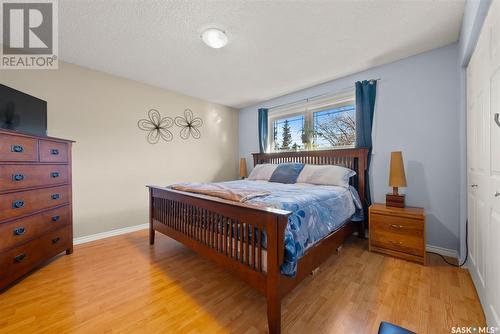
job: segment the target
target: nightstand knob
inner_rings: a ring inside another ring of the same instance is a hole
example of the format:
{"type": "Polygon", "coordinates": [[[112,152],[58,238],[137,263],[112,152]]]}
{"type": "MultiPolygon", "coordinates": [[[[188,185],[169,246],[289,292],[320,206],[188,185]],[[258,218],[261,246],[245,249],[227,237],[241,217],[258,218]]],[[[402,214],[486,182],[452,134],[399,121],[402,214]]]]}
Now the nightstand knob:
{"type": "Polygon", "coordinates": [[[403,242],[399,241],[400,242],[392,241],[390,242],[395,245],[400,245],[398,246],[403,245],[403,242]]]}
{"type": "Polygon", "coordinates": [[[471,187],[473,188],[477,188],[478,186],[478,184],[472,184],[471,187]]]}
{"type": "Polygon", "coordinates": [[[403,225],[391,224],[391,227],[395,229],[402,229],[404,226],[403,225]]]}
{"type": "Polygon", "coordinates": [[[500,196],[500,192],[496,191],[494,195],[494,197],[496,197],[500,196]]]}

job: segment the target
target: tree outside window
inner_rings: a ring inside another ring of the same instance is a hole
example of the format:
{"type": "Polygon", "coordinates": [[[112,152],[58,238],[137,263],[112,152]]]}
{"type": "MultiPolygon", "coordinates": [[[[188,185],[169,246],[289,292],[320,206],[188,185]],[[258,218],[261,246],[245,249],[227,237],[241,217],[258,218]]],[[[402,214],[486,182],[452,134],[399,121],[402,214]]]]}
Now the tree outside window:
{"type": "Polygon", "coordinates": [[[273,123],[273,146],[274,151],[284,151],[297,150],[301,149],[302,145],[301,136],[301,132],[303,131],[305,119],[303,115],[291,117],[275,120],[273,123]]]}
{"type": "Polygon", "coordinates": [[[355,112],[354,104],[346,106],[315,112],[313,116],[314,120],[314,131],[316,138],[315,143],[317,147],[326,147],[353,146],[355,143],[356,135],[355,112]]]}

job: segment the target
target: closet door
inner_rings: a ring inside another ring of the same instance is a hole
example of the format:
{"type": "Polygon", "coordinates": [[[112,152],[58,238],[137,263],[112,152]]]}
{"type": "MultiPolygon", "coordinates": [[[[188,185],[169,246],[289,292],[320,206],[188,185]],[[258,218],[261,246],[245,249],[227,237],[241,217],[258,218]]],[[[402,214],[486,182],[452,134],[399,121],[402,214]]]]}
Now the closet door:
{"type": "Polygon", "coordinates": [[[468,182],[469,186],[468,191],[468,212],[469,234],[469,258],[474,272],[475,282],[478,289],[485,290],[486,286],[486,259],[485,257],[487,245],[486,240],[488,225],[487,194],[486,190],[488,183],[489,166],[488,162],[489,156],[488,119],[488,115],[485,109],[485,100],[484,69],[481,61],[482,55],[482,49],[477,48],[474,54],[469,65],[467,74],[468,90],[468,110],[467,114],[468,136],[468,182]]]}
{"type": "Polygon", "coordinates": [[[490,86],[489,96],[490,98],[490,113],[491,127],[490,131],[491,159],[491,187],[490,191],[491,205],[491,209],[489,238],[489,250],[487,254],[489,258],[487,270],[487,282],[491,283],[491,289],[488,290],[491,295],[490,308],[497,326],[500,324],[500,1],[492,1],[491,7],[489,13],[487,29],[487,38],[489,46],[489,65],[488,74],[490,86]]]}
{"type": "Polygon", "coordinates": [[[482,303],[489,326],[500,326],[500,1],[493,1],[483,27],[475,50],[467,70],[467,155],[468,197],[469,245],[469,260],[468,265],[482,303]]]}

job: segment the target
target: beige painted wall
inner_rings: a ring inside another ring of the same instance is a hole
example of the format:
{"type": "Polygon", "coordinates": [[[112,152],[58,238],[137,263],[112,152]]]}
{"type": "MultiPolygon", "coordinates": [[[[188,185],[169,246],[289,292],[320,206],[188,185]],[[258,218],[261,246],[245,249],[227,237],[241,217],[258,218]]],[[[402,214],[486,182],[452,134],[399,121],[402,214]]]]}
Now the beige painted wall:
{"type": "Polygon", "coordinates": [[[73,148],[73,180],[74,228],[75,238],[119,228],[146,223],[148,214],[148,195],[145,184],[164,185],[180,181],[217,181],[237,178],[238,151],[237,140],[238,112],[230,108],[103,73],[61,62],[59,70],[48,71],[21,70],[0,71],[0,83],[14,88],[48,101],[48,135],[75,140],[73,148]],[[170,128],[175,137],[171,143],[163,142],[153,145],[146,142],[146,133],[138,129],[137,120],[147,117],[147,111],[152,108],[159,110],[163,116],[173,117],[182,115],[185,108],[189,108],[204,121],[201,140],[179,138],[179,127],[170,128]]]}

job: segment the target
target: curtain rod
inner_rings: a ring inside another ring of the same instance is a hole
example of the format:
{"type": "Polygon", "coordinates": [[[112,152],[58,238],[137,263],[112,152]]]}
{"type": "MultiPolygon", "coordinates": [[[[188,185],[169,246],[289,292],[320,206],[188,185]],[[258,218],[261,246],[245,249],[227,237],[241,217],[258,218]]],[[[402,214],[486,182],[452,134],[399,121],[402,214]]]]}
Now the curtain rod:
{"type": "MultiPolygon", "coordinates": [[[[290,102],[285,103],[269,107],[266,108],[269,110],[274,109],[294,104],[301,102],[308,102],[312,100],[316,99],[320,97],[324,97],[332,95],[336,95],[338,94],[354,88],[354,84],[353,86],[345,87],[334,92],[330,92],[317,95],[305,98],[304,98],[290,102]]],[[[379,81],[382,79],[380,78],[376,78],[378,79],[374,79],[366,80],[367,81],[379,81]]]]}

